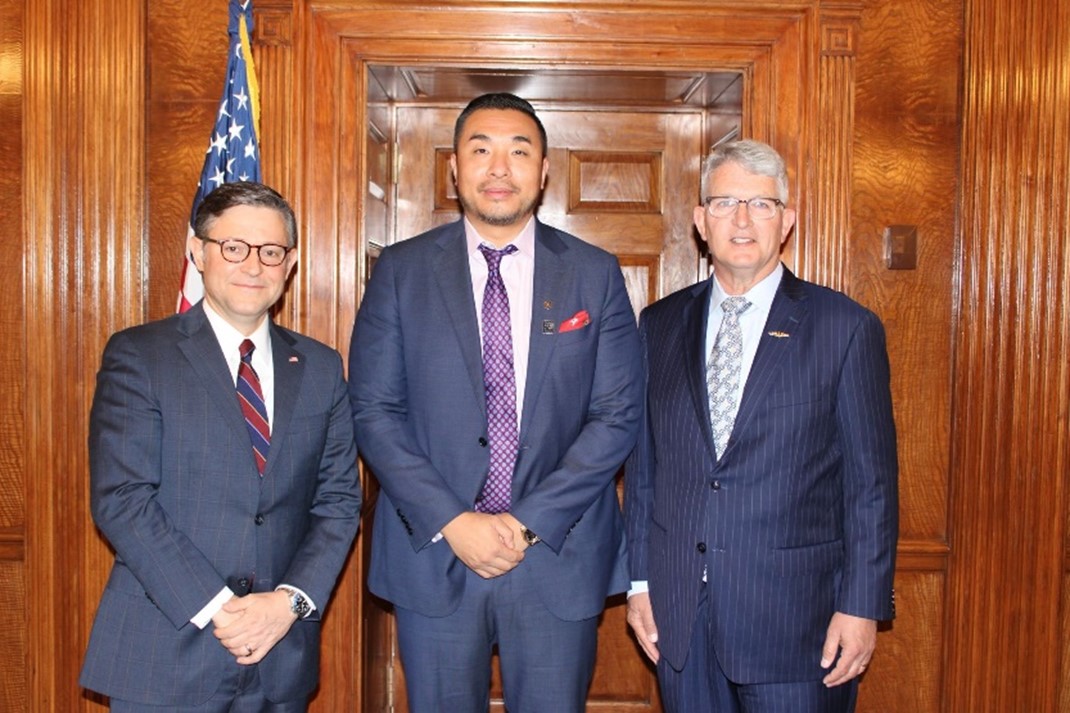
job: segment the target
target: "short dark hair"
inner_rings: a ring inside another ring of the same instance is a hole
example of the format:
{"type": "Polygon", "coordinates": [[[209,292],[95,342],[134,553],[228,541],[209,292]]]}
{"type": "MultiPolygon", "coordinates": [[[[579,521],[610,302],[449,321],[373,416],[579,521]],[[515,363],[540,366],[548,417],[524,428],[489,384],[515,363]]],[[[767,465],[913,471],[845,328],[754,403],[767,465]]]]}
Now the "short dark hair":
{"type": "Polygon", "coordinates": [[[270,187],[261,183],[246,181],[222,183],[207,195],[197,209],[193,225],[194,235],[205,237],[215,220],[230,208],[241,205],[270,208],[278,211],[283,219],[287,235],[289,248],[296,246],[298,233],[295,215],[291,206],[279,193],[270,187]]]}
{"type": "Polygon", "coordinates": [[[466,106],[456,120],[453,144],[454,152],[458,150],[461,136],[466,122],[470,115],[477,111],[486,109],[497,110],[512,110],[519,111],[530,117],[537,126],[541,141],[541,147],[544,157],[547,153],[547,136],[545,128],[529,102],[511,93],[488,93],[475,98],[466,106]]]}

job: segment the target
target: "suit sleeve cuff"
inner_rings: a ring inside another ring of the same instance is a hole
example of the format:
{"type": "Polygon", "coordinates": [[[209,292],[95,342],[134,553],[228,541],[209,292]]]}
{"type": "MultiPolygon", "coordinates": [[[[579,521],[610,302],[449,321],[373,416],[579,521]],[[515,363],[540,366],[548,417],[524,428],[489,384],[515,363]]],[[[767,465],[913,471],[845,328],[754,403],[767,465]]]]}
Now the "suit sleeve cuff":
{"type": "Polygon", "coordinates": [[[224,587],[214,598],[189,621],[199,629],[203,630],[211,621],[214,616],[234,594],[232,590],[228,587],[224,587]]]}

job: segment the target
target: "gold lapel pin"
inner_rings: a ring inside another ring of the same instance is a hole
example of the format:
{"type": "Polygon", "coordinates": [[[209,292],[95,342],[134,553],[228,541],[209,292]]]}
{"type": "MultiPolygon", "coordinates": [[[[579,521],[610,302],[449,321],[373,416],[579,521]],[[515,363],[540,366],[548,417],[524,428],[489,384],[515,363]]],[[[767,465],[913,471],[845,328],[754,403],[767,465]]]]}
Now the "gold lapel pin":
{"type": "Polygon", "coordinates": [[[772,337],[777,338],[788,338],[791,336],[787,333],[782,331],[777,331],[769,331],[767,334],[772,337]]]}

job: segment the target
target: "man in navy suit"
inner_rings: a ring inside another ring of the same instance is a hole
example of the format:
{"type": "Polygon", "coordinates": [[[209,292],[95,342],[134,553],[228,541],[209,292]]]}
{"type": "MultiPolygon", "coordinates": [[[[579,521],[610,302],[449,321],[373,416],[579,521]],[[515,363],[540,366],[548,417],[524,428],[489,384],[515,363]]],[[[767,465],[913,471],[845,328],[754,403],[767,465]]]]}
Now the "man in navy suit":
{"type": "Polygon", "coordinates": [[[110,696],[113,711],[289,713],[306,710],[308,697],[317,684],[321,617],[358,527],[361,498],[350,409],[339,354],[326,346],[273,324],[268,316],[296,262],[296,224],[291,208],[279,194],[264,185],[243,182],[222,185],[204,198],[187,246],[204,278],[205,298],[187,312],[115,334],[105,349],[90,419],[91,506],[95,522],[115,550],[115,562],[96,617],[80,681],[82,686],[110,696]]]}
{"type": "Polygon", "coordinates": [[[837,713],[854,710],[858,678],[876,649],[877,621],[893,618],[893,578],[897,529],[897,459],[884,332],[878,317],[843,295],[796,278],[779,260],[780,251],[795,222],[783,159],[769,146],[755,141],[738,141],[714,149],[702,167],[703,204],[695,208],[694,221],[712,256],[713,277],[662,299],[642,312],[640,322],[647,386],[646,410],[637,446],[626,467],[625,509],[630,545],[631,590],[627,618],[645,652],[655,662],[666,711],[701,713],[837,713]]]}
{"type": "Polygon", "coordinates": [[[641,371],[637,330],[618,263],[611,255],[534,219],[534,212],[547,176],[546,133],[530,104],[510,94],[491,94],[474,99],[457,119],[451,167],[465,218],[386,248],[379,256],[356,321],[350,352],[350,391],[361,452],[382,486],[374,522],[369,583],[372,592],[393,603],[410,707],[414,712],[482,712],[488,709],[492,648],[498,646],[506,707],[513,713],[582,712],[594,665],[597,621],[607,596],[627,589],[625,544],[613,478],[635,442],[641,407],[641,371]],[[505,287],[508,315],[487,305],[505,287]]]}

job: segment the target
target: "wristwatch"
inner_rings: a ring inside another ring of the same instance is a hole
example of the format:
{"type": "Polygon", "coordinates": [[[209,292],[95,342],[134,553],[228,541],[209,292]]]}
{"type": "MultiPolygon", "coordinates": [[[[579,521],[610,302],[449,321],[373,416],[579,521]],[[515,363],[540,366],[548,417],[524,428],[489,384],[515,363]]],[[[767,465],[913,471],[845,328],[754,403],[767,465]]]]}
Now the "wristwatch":
{"type": "Polygon", "coordinates": [[[306,597],[296,590],[288,587],[279,587],[288,593],[290,601],[290,609],[292,613],[296,615],[298,619],[303,619],[308,617],[312,610],[311,606],[306,597]]]}
{"type": "Polygon", "coordinates": [[[520,531],[523,538],[528,546],[532,546],[541,541],[539,536],[526,527],[522,525],[520,531]]]}

